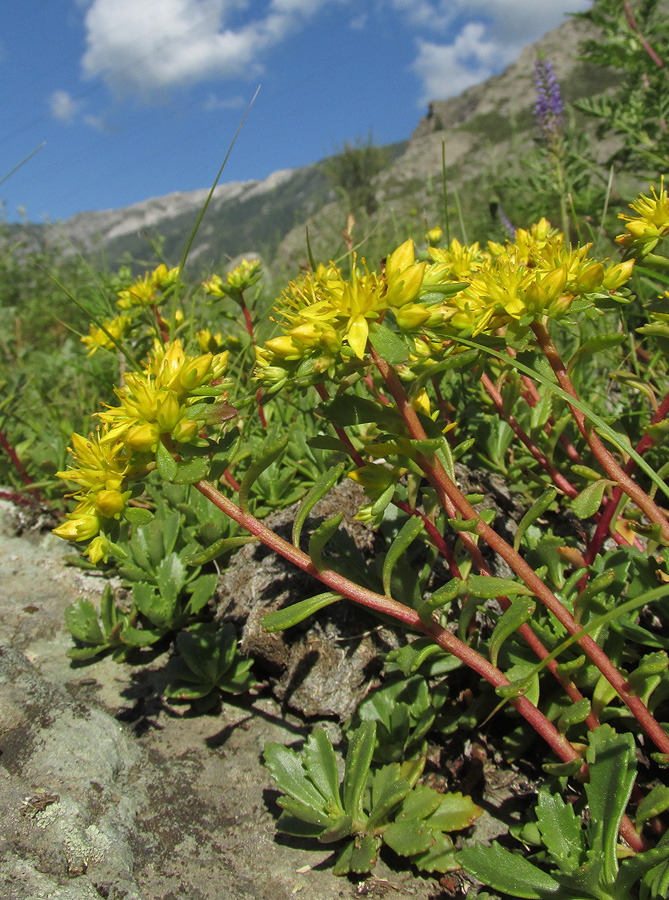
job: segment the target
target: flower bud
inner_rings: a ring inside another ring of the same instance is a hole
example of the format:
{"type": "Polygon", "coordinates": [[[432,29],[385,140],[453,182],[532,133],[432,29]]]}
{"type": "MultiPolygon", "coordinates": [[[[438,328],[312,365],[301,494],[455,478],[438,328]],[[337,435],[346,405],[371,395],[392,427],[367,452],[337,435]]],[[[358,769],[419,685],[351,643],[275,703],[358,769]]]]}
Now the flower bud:
{"type": "Polygon", "coordinates": [[[591,293],[595,291],[601,286],[604,273],[604,268],[601,262],[588,264],[581,272],[578,277],[576,282],[578,290],[583,293],[591,293]]]}
{"type": "Polygon", "coordinates": [[[53,529],[53,533],[60,537],[70,541],[83,541],[91,539],[98,533],[100,525],[98,517],[91,514],[83,514],[70,518],[59,526],[53,529]]]}
{"type": "Polygon", "coordinates": [[[111,545],[107,537],[103,535],[98,535],[89,545],[87,549],[87,553],[91,562],[95,565],[102,559],[106,563],[107,563],[111,545]]]}
{"type": "Polygon", "coordinates": [[[172,429],[172,436],[178,443],[186,443],[188,442],[198,435],[199,425],[195,420],[183,419],[172,429]]]}
{"type": "Polygon", "coordinates": [[[163,391],[159,395],[156,421],[161,432],[167,432],[171,431],[182,416],[182,410],[175,391],[163,391]]]}
{"type": "Polygon", "coordinates": [[[616,290],[630,279],[634,266],[635,261],[632,259],[608,267],[603,277],[602,286],[607,290],[611,291],[616,290]]]}
{"type": "Polygon", "coordinates": [[[139,452],[154,451],[158,443],[160,432],[159,426],[155,423],[145,423],[147,424],[133,426],[129,428],[125,437],[125,444],[130,450],[139,452]]]}
{"type": "Polygon", "coordinates": [[[207,353],[203,355],[189,360],[181,369],[179,378],[181,386],[187,391],[192,390],[202,385],[210,371],[213,358],[212,353],[207,353]]]}
{"type": "Polygon", "coordinates": [[[431,312],[418,304],[409,303],[404,305],[395,311],[395,317],[399,327],[405,329],[410,329],[418,327],[428,321],[431,316],[431,312]]]}
{"type": "Polygon", "coordinates": [[[125,506],[125,499],[123,494],[117,490],[100,490],[95,496],[95,505],[98,512],[106,518],[112,518],[118,516],[125,506]]]}

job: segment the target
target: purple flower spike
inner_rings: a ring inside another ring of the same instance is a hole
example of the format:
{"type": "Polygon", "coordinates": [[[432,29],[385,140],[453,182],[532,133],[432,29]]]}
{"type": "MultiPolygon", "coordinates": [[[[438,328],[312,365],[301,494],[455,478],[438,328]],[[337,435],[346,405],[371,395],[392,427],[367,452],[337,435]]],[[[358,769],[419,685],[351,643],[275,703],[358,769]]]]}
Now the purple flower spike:
{"type": "Polygon", "coordinates": [[[550,62],[539,58],[535,62],[535,82],[537,94],[537,100],[534,111],[541,132],[547,143],[553,142],[560,134],[563,123],[564,104],[561,97],[559,85],[550,62]]]}
{"type": "Polygon", "coordinates": [[[504,229],[507,234],[509,240],[514,240],[516,236],[516,229],[512,223],[505,214],[500,204],[498,208],[498,215],[500,222],[504,229]]]}

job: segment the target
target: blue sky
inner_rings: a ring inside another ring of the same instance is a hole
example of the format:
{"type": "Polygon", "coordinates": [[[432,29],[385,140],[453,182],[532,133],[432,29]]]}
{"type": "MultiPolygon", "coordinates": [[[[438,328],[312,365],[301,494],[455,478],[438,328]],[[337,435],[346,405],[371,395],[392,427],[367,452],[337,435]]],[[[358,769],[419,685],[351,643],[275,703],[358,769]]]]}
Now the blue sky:
{"type": "Polygon", "coordinates": [[[120,207],[155,196],[210,186],[257,86],[261,88],[226,167],[222,181],[260,180],[276,170],[308,164],[329,155],[345,142],[371,134],[381,144],[407,139],[431,99],[445,99],[501,70],[516,58],[521,48],[561,23],[565,14],[590,8],[589,0],[323,0],[20,0],[5,5],[0,43],[0,68],[4,86],[0,96],[0,179],[39,147],[36,153],[0,185],[0,195],[9,221],[24,213],[30,221],[63,219],[80,211],[120,207]]]}

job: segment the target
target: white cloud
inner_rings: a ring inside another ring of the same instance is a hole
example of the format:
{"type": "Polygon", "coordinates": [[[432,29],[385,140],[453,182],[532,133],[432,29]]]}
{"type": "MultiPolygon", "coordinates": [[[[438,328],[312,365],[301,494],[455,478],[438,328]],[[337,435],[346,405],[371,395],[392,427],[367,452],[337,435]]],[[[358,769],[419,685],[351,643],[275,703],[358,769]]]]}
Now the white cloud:
{"type": "Polygon", "coordinates": [[[56,90],[49,96],[48,101],[51,116],[56,119],[66,124],[72,124],[79,111],[83,107],[83,102],[74,100],[68,92],[63,90],[56,90]]]}
{"type": "Polygon", "coordinates": [[[432,99],[440,99],[456,95],[468,87],[483,80],[503,65],[506,60],[498,44],[485,38],[485,27],[480,23],[470,23],[464,27],[451,45],[441,45],[418,39],[418,56],[411,67],[423,82],[424,94],[420,101],[422,106],[432,99]]]}
{"type": "Polygon", "coordinates": [[[239,95],[226,98],[220,98],[212,92],[210,92],[204,102],[203,107],[205,111],[227,110],[234,109],[239,109],[249,102],[239,95]]]}
{"type": "Polygon", "coordinates": [[[455,22],[464,18],[469,20],[447,44],[419,38],[415,39],[418,53],[412,67],[423,83],[422,105],[431,100],[450,97],[496,73],[516,59],[522,47],[537,40],[564,20],[566,13],[586,10],[592,5],[591,0],[452,0],[389,0],[394,8],[405,16],[411,25],[420,30],[429,23],[431,36],[437,31],[452,28],[455,22]]]}
{"type": "Polygon", "coordinates": [[[330,0],[270,0],[261,16],[235,27],[235,16],[249,7],[247,0],[93,0],[85,16],[87,48],[81,64],[86,77],[101,76],[116,93],[135,93],[146,99],[157,93],[193,84],[206,79],[256,76],[262,69],[262,57],[265,50],[283,40],[330,0]]]}

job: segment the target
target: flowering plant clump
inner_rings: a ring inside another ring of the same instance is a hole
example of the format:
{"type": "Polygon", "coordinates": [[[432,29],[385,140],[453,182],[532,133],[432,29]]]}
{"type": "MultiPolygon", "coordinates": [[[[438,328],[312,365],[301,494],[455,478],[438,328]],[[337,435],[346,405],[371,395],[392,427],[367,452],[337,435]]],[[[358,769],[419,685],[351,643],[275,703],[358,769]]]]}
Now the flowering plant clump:
{"type": "Polygon", "coordinates": [[[103,425],[95,437],[72,436],[74,465],[57,475],[80,486],[80,490],[73,495],[79,503],[66,522],[54,529],[58,536],[74,541],[93,540],[87,550],[92,563],[108,558],[110,544],[106,533],[122,514],[131,495],[130,484],[156,468],[157,461],[176,445],[190,444],[196,447],[207,447],[206,429],[234,417],[235,412],[225,399],[232,382],[223,378],[229,352],[188,357],[178,339],[166,346],[157,343],[140,373],[126,373],[124,386],[116,391],[120,405],[97,414],[103,425]]]}
{"type": "MultiPolygon", "coordinates": [[[[260,264],[244,261],[226,277],[213,276],[203,285],[217,316],[196,332],[192,319],[154,319],[152,351],[125,376],[94,437],[73,436],[73,465],[59,475],[75,484],[75,507],[55,534],[87,545],[90,562],[122,557],[120,526],[132,532],[133,560],[123,570],[147,578],[132,589],[142,628],[125,612],[97,637],[94,610],[81,610],[75,626],[85,654],[149,644],[191,623],[174,697],[216,700],[219,691],[250,686],[249,662],[232,664],[237,645],[231,624],[219,641],[214,623],[193,623],[215,590],[216,574],[199,574],[200,568],[248,540],[258,540],[325,587],[323,591],[274,610],[262,620],[265,631],[281,631],[346,598],[407,632],[405,642],[385,660],[387,684],[365,702],[360,726],[350,732],[342,789],[333,748],[323,733],[306,744],[303,757],[270,744],[264,757],[282,796],[282,830],[324,842],[346,842],[334,872],[370,872],[383,841],[427,872],[446,872],[460,865],[506,891],[517,857],[500,849],[457,853],[446,832],[470,826],[480,811],[469,797],[437,794],[420,781],[426,762],[427,734],[473,730],[523,748],[538,734],[557,760],[549,763],[562,778],[595,779],[586,795],[594,816],[604,800],[603,780],[611,776],[616,815],[603,834],[566,817],[567,804],[544,791],[536,814],[544,840],[552,807],[563,811],[550,828],[570,828],[582,854],[566,878],[528,863],[520,897],[587,877],[591,896],[611,896],[669,859],[663,844],[650,852],[641,812],[633,822],[627,807],[634,778],[634,732],[653,766],[669,761],[666,700],[669,695],[669,660],[647,610],[669,625],[669,488],[661,448],[669,412],[664,323],[653,304],[641,305],[629,287],[638,260],[662,268],[664,184],[634,203],[621,243],[626,259],[607,258],[588,243],[573,243],[544,217],[501,242],[446,242],[431,229],[426,248],[406,239],[375,266],[350,251],[348,270],[333,261],[313,266],[289,284],[275,303],[272,320],[280,332],[259,344],[247,290],[259,282],[260,264]],[[315,525],[309,517],[315,505],[345,477],[365,490],[354,517],[374,531],[376,558],[351,558],[335,540],[343,512],[315,525]],[[457,460],[469,468],[482,464],[504,477],[521,510],[511,531],[485,494],[461,488],[457,460]],[[648,397],[612,427],[616,401],[605,374],[589,389],[582,363],[597,353],[619,354],[611,379],[648,397]],[[210,545],[175,551],[179,517],[207,499],[235,533],[205,521],[210,545]],[[284,496],[297,501],[291,542],[259,518],[284,496]],[[474,672],[483,685],[468,714],[448,688],[454,670],[474,672]],[[634,335],[647,343],[648,377],[642,378],[623,314],[629,308],[648,319],[634,335]],[[217,315],[229,300],[247,335],[238,356],[217,315]],[[190,485],[190,499],[171,512],[155,497],[162,485],[190,485]],[[613,860],[621,839],[636,862],[592,872],[589,858],[606,853],[613,860]],[[511,734],[497,735],[497,710],[508,705],[515,714],[511,734]],[[186,603],[188,565],[197,567],[199,585],[186,603]],[[197,653],[217,654],[204,681],[197,653]],[[148,537],[167,554],[148,562],[148,537]],[[147,484],[140,526],[134,506],[147,484]],[[253,373],[243,370],[251,349],[256,352],[253,373]],[[202,353],[189,355],[185,334],[202,353]],[[603,759],[617,759],[614,778],[603,759]],[[391,762],[373,773],[373,760],[391,762]],[[612,726],[624,721],[624,737],[612,726]]],[[[669,809],[669,794],[655,795],[653,809],[669,809]]],[[[150,328],[134,345],[146,347],[150,328]]]]}

